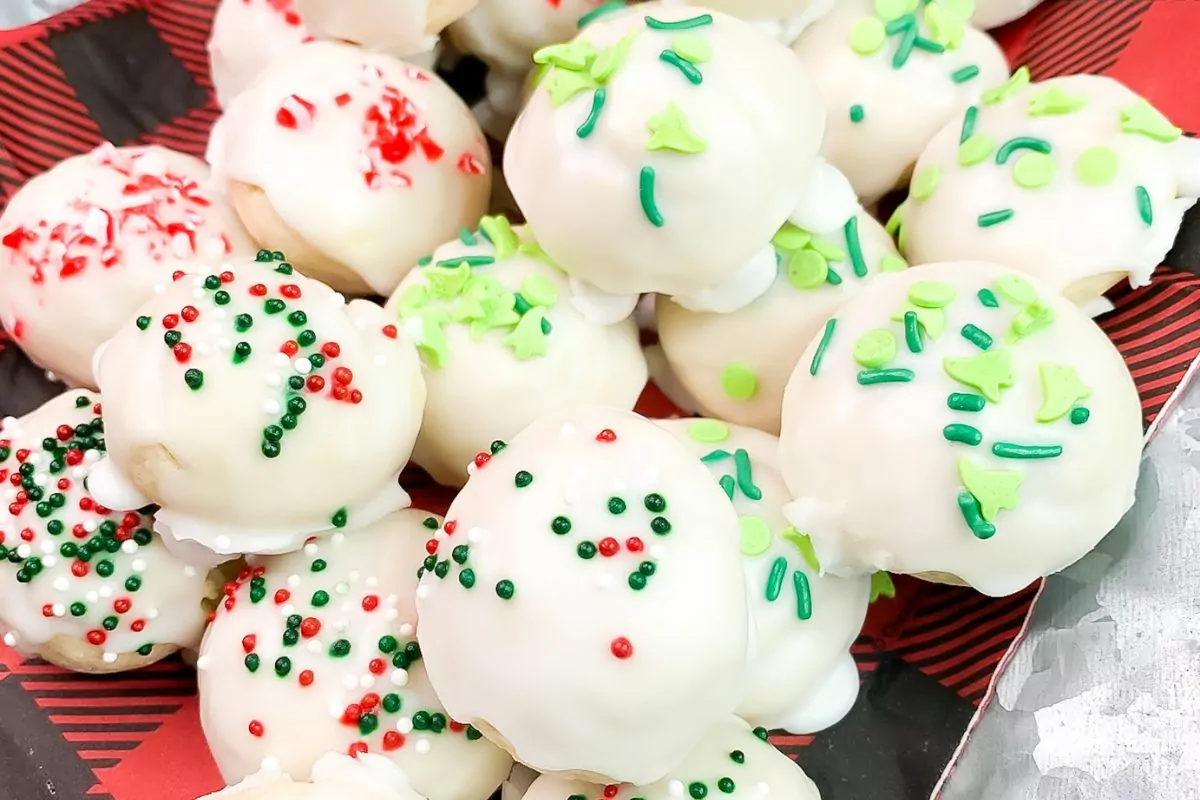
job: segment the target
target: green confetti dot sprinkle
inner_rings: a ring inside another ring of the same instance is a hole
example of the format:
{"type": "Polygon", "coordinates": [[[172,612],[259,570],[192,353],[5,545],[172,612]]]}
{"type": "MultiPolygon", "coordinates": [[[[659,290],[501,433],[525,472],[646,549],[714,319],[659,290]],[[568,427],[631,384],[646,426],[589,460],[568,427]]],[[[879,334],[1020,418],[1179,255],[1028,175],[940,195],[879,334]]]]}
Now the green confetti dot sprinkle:
{"type": "Polygon", "coordinates": [[[879,268],[880,272],[895,272],[902,271],[908,268],[908,264],[901,256],[889,254],[882,257],[880,261],[879,268]]]}
{"type": "Polygon", "coordinates": [[[892,361],[896,356],[898,348],[895,335],[890,330],[881,328],[864,333],[855,343],[853,350],[853,357],[862,367],[875,368],[881,367],[892,361]]]}
{"type": "Polygon", "coordinates": [[[908,292],[908,299],[913,305],[924,308],[943,308],[951,303],[957,294],[953,285],[944,282],[930,281],[917,281],[910,286],[908,292]]]}
{"type": "Polygon", "coordinates": [[[865,111],[862,105],[858,104],[850,105],[849,114],[849,118],[852,123],[857,124],[861,123],[865,117],[865,111]]]}
{"type": "Polygon", "coordinates": [[[1079,407],[1072,410],[1070,414],[1070,420],[1072,424],[1079,425],[1086,424],[1090,418],[1090,410],[1085,407],[1079,407]]]}
{"type": "Polygon", "coordinates": [[[712,57],[712,48],[708,40],[695,34],[686,33],[677,35],[672,41],[672,48],[680,57],[697,64],[706,63],[712,57]]]}
{"type": "Polygon", "coordinates": [[[739,518],[741,553],[746,556],[752,557],[763,554],[770,548],[772,537],[769,525],[761,517],[745,515],[739,518]]]}
{"type": "Polygon", "coordinates": [[[1120,166],[1119,156],[1116,151],[1109,147],[1103,146],[1094,146],[1083,151],[1075,161],[1074,170],[1077,180],[1084,185],[1094,187],[1100,187],[1108,185],[1116,178],[1120,166]]]}
{"type": "Polygon", "coordinates": [[[828,262],[823,256],[813,250],[805,249],[796,251],[789,256],[787,263],[786,272],[789,283],[797,289],[806,290],[815,289],[825,285],[829,272],[828,262]]]}
{"type": "Polygon", "coordinates": [[[1015,162],[1012,173],[1014,182],[1023,189],[1032,190],[1043,188],[1053,182],[1057,169],[1056,164],[1051,156],[1037,152],[1029,152],[1020,156],[1015,162]]]}
{"type": "Polygon", "coordinates": [[[707,419],[700,419],[691,423],[688,429],[689,437],[694,441],[701,443],[717,443],[725,441],[730,437],[730,431],[727,425],[719,420],[707,419]]]}
{"type": "Polygon", "coordinates": [[[849,38],[850,47],[856,53],[864,56],[873,54],[879,51],[886,42],[887,36],[884,22],[876,17],[863,17],[854,23],[850,31],[849,38]]]}
{"type": "Polygon", "coordinates": [[[910,191],[913,198],[920,202],[932,197],[940,182],[942,171],[939,165],[930,165],[919,170],[913,177],[910,191]]]}
{"type": "Polygon", "coordinates": [[[732,363],[725,366],[721,375],[721,386],[726,395],[732,399],[741,402],[747,401],[754,397],[758,390],[758,379],[754,370],[748,365],[741,363],[732,363]]]}

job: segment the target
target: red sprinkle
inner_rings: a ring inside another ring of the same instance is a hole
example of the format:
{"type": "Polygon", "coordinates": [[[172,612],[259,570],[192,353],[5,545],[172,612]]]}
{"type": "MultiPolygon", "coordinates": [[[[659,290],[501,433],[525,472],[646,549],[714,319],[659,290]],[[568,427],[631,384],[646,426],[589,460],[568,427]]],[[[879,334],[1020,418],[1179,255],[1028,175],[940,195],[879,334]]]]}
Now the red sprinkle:
{"type": "Polygon", "coordinates": [[[371,594],[364,597],[362,601],[362,608],[367,612],[373,611],[379,606],[379,596],[371,594]]]}
{"type": "Polygon", "coordinates": [[[192,349],[190,345],[184,342],[179,342],[171,349],[178,363],[186,363],[190,360],[192,353],[192,349]]]}
{"type": "Polygon", "coordinates": [[[444,524],[443,529],[447,535],[452,535],[456,531],[457,525],[456,520],[447,520],[444,524]]]}
{"type": "Polygon", "coordinates": [[[369,752],[369,749],[366,743],[360,741],[351,744],[348,749],[348,753],[352,758],[356,758],[361,754],[365,754],[369,752]]]}
{"type": "Polygon", "coordinates": [[[366,693],[361,700],[361,705],[364,711],[371,711],[379,705],[380,701],[379,695],[375,693],[366,693]]]}
{"type": "Polygon", "coordinates": [[[195,321],[199,315],[199,311],[193,306],[188,305],[183,307],[181,310],[180,315],[184,320],[190,323],[195,321]]]}
{"type": "Polygon", "coordinates": [[[635,536],[636,537],[630,537],[626,542],[626,548],[631,552],[635,553],[642,552],[644,548],[644,543],[640,538],[635,536]]]}
{"type": "Polygon", "coordinates": [[[174,282],[179,280],[187,274],[182,270],[175,270],[172,274],[172,281],[174,282]]]}
{"type": "Polygon", "coordinates": [[[337,358],[340,354],[340,345],[335,342],[328,342],[321,347],[321,351],[323,355],[330,359],[337,358]]]}
{"type": "MultiPolygon", "coordinates": [[[[35,534],[33,530],[29,528],[25,528],[20,532],[20,537],[23,541],[30,542],[34,539],[35,534]]],[[[4,541],[1,538],[0,541],[4,541]]]]}
{"type": "Polygon", "coordinates": [[[350,383],[353,379],[353,374],[350,369],[343,367],[338,367],[333,372],[333,378],[335,382],[345,385],[350,383]]]}
{"type": "Polygon", "coordinates": [[[252,634],[248,634],[242,640],[242,645],[244,652],[248,654],[254,652],[256,645],[256,635],[252,634]]]}
{"type": "Polygon", "coordinates": [[[113,606],[114,610],[119,614],[127,613],[131,607],[131,601],[127,598],[120,598],[115,600],[113,606]]]}
{"type": "Polygon", "coordinates": [[[89,568],[87,563],[80,561],[74,561],[71,566],[71,571],[74,576],[80,578],[84,577],[89,573],[89,568]]]}
{"type": "Polygon", "coordinates": [[[290,598],[290,591],[286,589],[278,589],[274,595],[274,601],[276,605],[281,605],[287,602],[290,598]]]}
{"type": "Polygon", "coordinates": [[[162,322],[163,327],[170,329],[175,328],[179,323],[179,319],[178,315],[172,314],[168,314],[163,317],[162,322]]]}
{"type": "Polygon", "coordinates": [[[352,390],[350,393],[350,399],[351,403],[356,404],[362,403],[363,396],[360,390],[352,390]]]}
{"type": "Polygon", "coordinates": [[[66,425],[59,425],[56,430],[56,436],[61,441],[66,441],[70,439],[73,434],[73,427],[66,425]]]}
{"type": "Polygon", "coordinates": [[[349,393],[345,385],[337,384],[332,388],[331,393],[335,400],[344,401],[348,399],[349,393]]]}
{"type": "Polygon", "coordinates": [[[77,449],[72,449],[67,452],[65,458],[67,464],[73,466],[79,465],[83,460],[83,452],[77,449]]]}
{"type": "Polygon", "coordinates": [[[389,338],[396,339],[398,335],[398,330],[396,326],[389,324],[382,327],[382,333],[389,338]]]}
{"type": "Polygon", "coordinates": [[[299,347],[298,343],[293,340],[288,340],[283,343],[280,348],[280,352],[290,357],[294,357],[298,353],[299,347]]]}
{"type": "Polygon", "coordinates": [[[342,718],[342,723],[348,725],[355,725],[361,718],[363,714],[363,710],[360,704],[352,703],[345,708],[342,718]]]}
{"type": "Polygon", "coordinates": [[[449,729],[453,732],[459,733],[464,731],[467,727],[462,723],[453,720],[449,720],[448,725],[449,729]]]}
{"type": "Polygon", "coordinates": [[[617,554],[620,550],[620,546],[616,539],[611,537],[606,537],[598,542],[598,549],[601,555],[607,557],[611,557],[617,554]]]}
{"type": "Polygon", "coordinates": [[[294,284],[283,284],[279,289],[280,294],[285,297],[291,299],[296,299],[301,297],[301,290],[299,286],[294,284]]]}
{"type": "Polygon", "coordinates": [[[95,646],[100,646],[104,644],[107,638],[105,632],[100,630],[92,630],[87,633],[86,638],[89,643],[95,646]]]}
{"type": "Polygon", "coordinates": [[[481,468],[489,462],[491,458],[491,454],[485,451],[480,451],[474,458],[474,463],[477,468],[481,468]]]}
{"type": "Polygon", "coordinates": [[[53,606],[50,604],[45,604],[42,608],[42,612],[43,616],[48,618],[54,616],[53,606]]]}
{"type": "Polygon", "coordinates": [[[306,382],[309,390],[314,393],[319,392],[324,388],[325,384],[324,378],[319,375],[311,375],[306,382]]]}
{"type": "Polygon", "coordinates": [[[432,538],[426,542],[425,548],[428,554],[432,555],[437,553],[439,548],[439,543],[436,539],[432,538]]]}
{"type": "Polygon", "coordinates": [[[615,432],[610,429],[604,429],[597,434],[596,441],[606,443],[610,443],[616,441],[617,439],[615,432]]]}
{"type": "Polygon", "coordinates": [[[604,787],[603,794],[606,799],[610,800],[615,797],[616,797],[620,790],[619,785],[611,784],[604,787]]]}
{"type": "Polygon", "coordinates": [[[251,735],[255,737],[262,737],[265,731],[263,723],[257,720],[252,720],[248,726],[248,730],[251,735]]]}
{"type": "Polygon", "coordinates": [[[225,271],[220,273],[219,277],[222,283],[230,283],[235,280],[235,276],[233,272],[229,271],[225,271]]]}
{"type": "Polygon", "coordinates": [[[304,670],[299,674],[298,679],[300,685],[305,687],[309,686],[313,683],[314,677],[312,670],[304,670]]]}
{"type": "Polygon", "coordinates": [[[390,751],[402,748],[405,742],[405,737],[397,731],[393,730],[389,730],[384,734],[382,742],[384,751],[390,751]]]}
{"type": "Polygon", "coordinates": [[[138,619],[131,623],[130,627],[133,632],[140,632],[144,630],[146,624],[145,620],[138,619]]]}
{"type": "Polygon", "coordinates": [[[267,291],[267,287],[263,284],[259,283],[251,286],[248,291],[253,296],[260,297],[266,295],[267,291]]]}
{"type": "Polygon", "coordinates": [[[374,659],[369,662],[368,668],[371,673],[378,676],[384,674],[387,664],[381,659],[374,659]]]}
{"type": "Polygon", "coordinates": [[[619,637],[611,641],[610,648],[613,656],[621,660],[625,660],[629,658],[633,655],[633,644],[625,637],[619,637]]]}
{"type": "Polygon", "coordinates": [[[457,165],[458,170],[467,175],[475,176],[484,174],[486,170],[482,162],[472,154],[468,152],[464,152],[458,160],[457,165]]]}
{"type": "Polygon", "coordinates": [[[320,621],[312,617],[308,617],[303,620],[300,627],[301,634],[306,638],[310,638],[314,637],[318,634],[322,627],[320,621]]]}
{"type": "Polygon", "coordinates": [[[121,523],[122,527],[136,527],[141,521],[140,515],[133,512],[127,512],[122,516],[121,523]]]}

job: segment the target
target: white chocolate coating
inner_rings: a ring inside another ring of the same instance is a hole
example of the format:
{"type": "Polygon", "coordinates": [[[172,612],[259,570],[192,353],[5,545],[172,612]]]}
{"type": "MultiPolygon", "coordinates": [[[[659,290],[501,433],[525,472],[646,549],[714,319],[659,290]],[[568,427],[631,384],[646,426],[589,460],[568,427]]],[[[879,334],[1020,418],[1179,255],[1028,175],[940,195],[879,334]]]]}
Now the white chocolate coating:
{"type": "Polygon", "coordinates": [[[839,306],[860,291],[879,271],[901,269],[905,266],[886,231],[866,213],[856,215],[854,228],[862,261],[855,259],[846,227],[832,236],[812,237],[788,225],[774,239],[779,262],[776,280],[765,294],[746,307],[729,314],[690,311],[670,300],[660,299],[655,306],[659,339],[673,374],[706,415],[778,434],[784,388],[805,348],[839,306]]]}
{"type": "MultiPolygon", "coordinates": [[[[465,104],[436,75],[385,55],[369,53],[345,44],[315,42],[294,49],[272,62],[253,85],[233,101],[213,133],[208,156],[218,177],[261,189],[278,217],[326,258],[343,265],[376,293],[388,295],[417,260],[464,226],[474,224],[486,209],[490,188],[490,159],[483,136],[465,104]]],[[[244,221],[257,236],[252,219],[244,221]]]]}
{"type": "Polygon", "coordinates": [[[698,783],[705,788],[708,797],[751,798],[778,798],[782,800],[821,800],[817,788],[797,764],[761,738],[742,720],[731,717],[713,726],[693,751],[663,779],[648,785],[614,787],[615,793],[607,787],[546,775],[534,782],[523,800],[568,800],[575,795],[590,800],[678,800],[687,796],[696,797],[700,790],[694,788],[698,783]],[[724,781],[732,781],[732,789],[720,787],[724,781]]]}
{"type": "Polygon", "coordinates": [[[267,65],[284,53],[314,38],[297,11],[295,0],[220,0],[213,18],[211,34],[207,44],[213,84],[218,103],[224,107],[249,86],[267,65]]]}
{"type": "Polygon", "coordinates": [[[478,0],[295,0],[296,6],[313,32],[321,38],[345,41],[374,50],[381,50],[403,58],[430,50],[439,32],[450,23],[467,13],[478,0]]]}
{"type": "Polygon", "coordinates": [[[430,800],[485,800],[509,773],[511,759],[472,730],[449,720],[429,684],[413,634],[416,621],[414,602],[418,569],[425,555],[425,541],[438,526],[438,518],[413,508],[390,515],[365,528],[310,540],[301,552],[256,560],[242,573],[205,636],[198,665],[201,724],[222,776],[231,784],[257,772],[263,759],[272,758],[281,772],[297,780],[320,777],[312,770],[325,753],[370,752],[393,760],[408,774],[413,790],[430,800]]]}
{"type": "Polygon", "coordinates": [[[653,2],[600,17],[570,44],[539,56],[557,64],[545,74],[510,134],[505,155],[505,172],[512,193],[543,248],[574,277],[615,294],[631,295],[648,292],[689,296],[716,289],[737,295],[730,281],[740,275],[799,204],[817,170],[815,160],[825,119],[811,79],[793,54],[748,23],[692,7],[653,2]],[[707,20],[712,22],[664,31],[657,27],[707,20]]]}
{"type": "Polygon", "coordinates": [[[987,29],[994,28],[1012,21],[1028,13],[1040,4],[1043,0],[974,0],[976,8],[972,20],[973,24],[981,28],[987,29]]]}
{"type": "Polygon", "coordinates": [[[977,107],[971,142],[960,146],[966,116],[953,121],[938,133],[922,155],[913,176],[913,194],[903,210],[903,244],[912,263],[973,258],[1005,264],[1034,275],[1084,306],[1126,275],[1134,286],[1145,284],[1172,245],[1183,216],[1199,193],[1200,155],[1193,142],[1179,137],[1178,130],[1133,92],[1108,77],[1077,75],[1030,85],[1024,69],[977,107]],[[1009,219],[984,216],[1012,211],[1009,219]],[[1015,149],[1019,145],[1051,150],[1015,149]],[[1144,209],[1138,200],[1144,190],[1144,209]]]}
{"type": "Polygon", "coordinates": [[[421,351],[428,396],[425,414],[412,458],[443,485],[462,486],[475,455],[497,439],[508,439],[541,416],[581,405],[604,405],[631,410],[646,384],[647,374],[636,325],[630,317],[611,325],[592,324],[572,305],[573,293],[565,274],[541,254],[525,227],[513,229],[503,217],[488,217],[481,231],[469,232],[436,250],[429,265],[412,271],[385,307],[421,351]],[[487,231],[498,241],[489,243],[487,231]]]}
{"type": "Polygon", "coordinates": [[[232,255],[239,256],[254,252],[249,239],[201,160],[157,146],[118,149],[106,144],[89,153],[69,158],[29,181],[12,198],[0,220],[0,321],[33,361],[75,386],[94,387],[91,366],[92,354],[159,286],[170,281],[173,271],[191,264],[212,265],[232,255]]]}
{"type": "Polygon", "coordinates": [[[278,762],[273,759],[266,759],[261,769],[236,785],[206,796],[198,800],[348,800],[425,800],[410,787],[407,775],[396,763],[384,757],[368,753],[359,754],[353,757],[339,753],[329,753],[319,759],[313,767],[311,781],[298,783],[279,770],[278,762]]]}
{"type": "Polygon", "coordinates": [[[782,507],[791,500],[778,468],[778,438],[762,432],[713,420],[680,419],[657,422],[690,447],[730,496],[739,517],[743,563],[754,626],[755,656],[746,694],[735,712],[752,725],[807,735],[837,722],[851,708],[858,693],[857,675],[849,649],[862,629],[870,594],[870,579],[864,576],[845,578],[821,574],[809,542],[788,525],[782,507]],[[833,684],[831,676],[848,660],[855,680],[833,684]],[[835,708],[832,719],[811,709],[835,708]]]}
{"type": "Polygon", "coordinates": [[[430,678],[452,716],[471,722],[533,769],[607,781],[650,782],[662,777],[696,745],[706,729],[732,711],[742,695],[747,669],[748,617],[746,589],[739,558],[736,513],[702,464],[671,434],[632,412],[592,407],[546,416],[524,430],[473,474],[448,511],[434,571],[425,573],[418,591],[419,637],[430,678]]]}
{"type": "Polygon", "coordinates": [[[5,510],[0,518],[0,625],[6,643],[38,656],[45,647],[64,652],[72,668],[93,672],[114,671],[149,664],[180,648],[198,645],[208,612],[202,604],[208,595],[207,573],[176,561],[151,533],[152,517],[138,513],[123,513],[98,507],[84,485],[91,468],[104,452],[105,438],[97,411],[100,398],[91,392],[68,391],[19,419],[5,419],[0,434],[0,478],[5,488],[5,510]],[[46,450],[44,440],[55,439],[55,450],[46,450]]]}
{"type": "Polygon", "coordinates": [[[979,97],[981,91],[1008,78],[1008,66],[1003,52],[988,35],[970,26],[964,17],[955,17],[961,3],[937,0],[925,6],[912,1],[911,24],[884,38],[883,26],[891,21],[877,15],[871,0],[843,0],[836,9],[808,28],[792,46],[814,79],[829,116],[821,153],[847,176],[862,201],[868,205],[906,181],[911,168],[934,135],[979,97]],[[936,53],[905,43],[912,25],[917,29],[916,43],[942,50],[936,53]],[[863,36],[862,27],[877,26],[879,40],[863,36]]]}
{"type": "Polygon", "coordinates": [[[1049,287],[1009,269],[976,261],[926,265],[878,278],[840,310],[824,348],[814,340],[798,365],[785,393],[780,453],[783,476],[795,501],[784,510],[793,527],[810,535],[822,567],[831,572],[880,569],[911,574],[936,572],[958,577],[987,595],[1006,596],[1077,561],[1114,527],[1133,502],[1142,445],[1142,413],[1137,391],[1116,348],[1090,319],[1049,287]],[[911,352],[902,319],[912,312],[922,337],[921,352],[911,352]],[[902,377],[910,370],[910,382],[871,380],[902,377]]]}
{"type": "Polygon", "coordinates": [[[752,22],[784,44],[790,44],[810,25],[836,7],[840,0],[702,0],[689,0],[689,4],[702,6],[723,12],[752,22]]]}
{"type": "Polygon", "coordinates": [[[189,540],[218,555],[285,552],[299,547],[307,535],[343,525],[362,526],[407,503],[395,479],[411,454],[426,394],[415,347],[387,321],[381,307],[364,300],[351,301],[276,261],[223,264],[218,280],[207,274],[184,275],[141,308],[139,320],[129,320],[103,350],[97,375],[105,397],[109,458],[97,466],[91,487],[107,506],[128,507],[129,501],[161,505],[156,526],[174,540],[189,540]],[[174,331],[183,336],[173,347],[165,343],[174,331]]]}

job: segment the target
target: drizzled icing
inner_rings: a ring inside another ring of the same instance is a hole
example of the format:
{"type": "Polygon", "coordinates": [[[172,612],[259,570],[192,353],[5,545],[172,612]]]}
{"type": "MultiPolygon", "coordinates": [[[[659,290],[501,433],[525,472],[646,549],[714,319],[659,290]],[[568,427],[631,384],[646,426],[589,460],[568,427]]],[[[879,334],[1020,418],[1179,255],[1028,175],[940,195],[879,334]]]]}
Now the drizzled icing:
{"type": "Polygon", "coordinates": [[[416,617],[412,599],[425,536],[440,524],[437,518],[415,510],[396,513],[356,532],[309,539],[301,552],[254,561],[230,584],[202,646],[199,663],[202,726],[224,778],[231,783],[253,773],[264,758],[274,758],[284,773],[305,781],[324,752],[382,755],[401,765],[420,794],[457,800],[482,800],[501,783],[512,762],[470,726],[453,721],[437,701],[425,677],[421,649],[413,637],[416,617]]]}
{"type": "Polygon", "coordinates": [[[1132,502],[1141,444],[1140,404],[1122,358],[1093,323],[1053,291],[1002,268],[974,261],[926,266],[879,278],[841,310],[800,362],[785,395],[781,455],[782,471],[795,500],[784,512],[794,526],[809,533],[822,566],[834,572],[870,568],[912,573],[938,572],[955,575],[987,594],[1006,595],[1077,560],[1108,532],[1132,502]],[[815,464],[808,455],[834,443],[842,443],[838,457],[815,464]],[[870,442],[863,456],[844,447],[850,437],[870,442]],[[867,490],[871,500],[849,504],[836,499],[867,490]],[[887,416],[877,414],[881,403],[891,409],[887,416]]]}
{"type": "Polygon", "coordinates": [[[113,669],[121,656],[137,656],[125,666],[141,666],[176,649],[197,645],[205,622],[206,573],[172,559],[151,531],[152,517],[141,513],[113,511],[97,503],[84,487],[90,470],[106,450],[99,396],[69,391],[20,419],[7,418],[0,433],[0,476],[7,506],[0,518],[0,623],[7,644],[45,655],[56,662],[97,671],[113,669]],[[72,640],[69,646],[57,646],[55,639],[72,640]]]}
{"type": "Polygon", "coordinates": [[[689,751],[705,728],[732,710],[742,693],[747,639],[746,595],[736,548],[737,515],[701,463],[666,432],[634,414],[611,409],[587,408],[542,417],[506,444],[497,440],[477,461],[478,468],[450,508],[445,524],[430,543],[418,596],[421,647],[433,682],[450,713],[496,731],[521,761],[544,771],[572,770],[637,781],[655,780],[689,751]],[[652,724],[659,733],[653,742],[629,740],[618,732],[652,724]],[[573,664],[571,671],[558,668],[564,658],[573,664]]]}

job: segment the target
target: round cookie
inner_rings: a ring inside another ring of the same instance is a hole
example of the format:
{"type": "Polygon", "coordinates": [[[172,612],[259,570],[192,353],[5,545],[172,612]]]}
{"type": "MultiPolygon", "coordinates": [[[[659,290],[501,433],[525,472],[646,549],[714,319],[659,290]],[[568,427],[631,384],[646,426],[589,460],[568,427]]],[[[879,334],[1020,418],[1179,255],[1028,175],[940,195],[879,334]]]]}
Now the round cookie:
{"type": "Polygon", "coordinates": [[[374,50],[382,50],[403,58],[432,49],[440,32],[450,24],[469,12],[479,0],[295,0],[296,6],[312,30],[321,38],[348,42],[374,50]]]}
{"type": "Polygon", "coordinates": [[[974,0],[975,11],[972,17],[972,23],[978,27],[986,29],[995,28],[1012,21],[1028,13],[1040,4],[1043,0],[974,0]]]}
{"type": "Polygon", "coordinates": [[[591,324],[572,304],[573,293],[566,275],[545,257],[524,227],[513,229],[504,217],[485,217],[478,231],[462,230],[459,238],[437,249],[427,264],[409,273],[386,307],[417,345],[424,364],[428,402],[412,458],[442,484],[460,487],[467,479],[469,464],[492,440],[509,438],[544,414],[580,405],[602,404],[632,410],[646,383],[647,371],[633,319],[610,325],[591,324]]]}
{"type": "Polygon", "coordinates": [[[482,738],[477,730],[450,719],[429,685],[414,632],[417,570],[425,556],[425,541],[439,526],[438,518],[412,508],[386,517],[362,529],[310,539],[301,552],[254,560],[230,586],[201,646],[198,668],[202,728],[223,777],[231,784],[257,772],[266,758],[282,772],[301,782],[319,776],[311,771],[325,753],[378,754],[396,762],[410,778],[413,790],[430,800],[486,800],[509,773],[512,763],[505,753],[482,738]]]}
{"type": "Polygon", "coordinates": [[[193,264],[215,264],[229,256],[252,254],[251,242],[212,180],[207,167],[196,158],[157,146],[120,148],[104,145],[89,153],[69,158],[30,180],[13,196],[0,218],[0,322],[33,361],[74,386],[94,387],[91,364],[93,354],[178,267],[193,264]]]}
{"type": "Polygon", "coordinates": [[[234,785],[198,800],[345,800],[351,797],[355,800],[425,800],[410,787],[407,775],[392,760],[368,752],[352,756],[339,753],[328,753],[313,765],[311,782],[297,782],[279,770],[278,763],[272,759],[267,759],[259,772],[234,785]]]}
{"type": "Polygon", "coordinates": [[[792,45],[808,69],[829,115],[821,154],[845,174],[866,206],[907,181],[911,168],[933,136],[974,101],[986,87],[1004,81],[1010,72],[1003,52],[989,36],[969,25],[970,2],[961,0],[875,0],[846,0],[810,27],[792,45]]]}
{"type": "Polygon", "coordinates": [[[859,212],[841,231],[829,236],[814,236],[789,224],[780,230],[773,240],[779,264],[776,278],[768,292],[744,308],[729,314],[691,311],[664,298],[655,304],[659,340],[672,372],[689,395],[709,416],[778,434],[783,390],[806,345],[819,333],[826,319],[878,273],[906,268],[886,231],[867,214],[859,212]]]}
{"type": "Polygon", "coordinates": [[[975,259],[1005,264],[1035,275],[1083,307],[1127,275],[1132,286],[1144,285],[1172,245],[1184,214],[1200,194],[1200,156],[1194,144],[1147,102],[1111,78],[1077,75],[1032,84],[1024,67],[1006,83],[985,93],[981,102],[941,130],[922,154],[912,180],[909,199],[896,219],[902,221],[903,245],[912,263],[975,259]]]}
{"type": "Polygon", "coordinates": [[[451,505],[442,530],[433,538],[418,594],[419,639],[431,680],[451,716],[471,723],[533,769],[601,781],[653,782],[682,760],[710,726],[731,712],[741,698],[747,673],[748,613],[733,507],[702,464],[668,432],[632,412],[592,407],[542,417],[507,443],[497,442],[451,505]]]}
{"type": "Polygon", "coordinates": [[[207,43],[213,85],[219,106],[226,107],[239,94],[247,88],[269,63],[300,44],[315,40],[296,9],[295,0],[220,0],[213,18],[211,34],[207,43]]]}
{"type": "Polygon", "coordinates": [[[316,42],[295,48],[271,63],[251,88],[237,97],[214,129],[207,154],[217,176],[228,182],[231,200],[250,233],[266,246],[290,252],[298,269],[350,294],[389,294],[416,261],[464,225],[474,225],[486,209],[491,187],[489,154],[482,134],[465,104],[436,76],[411,64],[344,44],[316,42]]]}
{"type": "Polygon", "coordinates": [[[421,420],[425,389],[415,348],[386,318],[381,307],[362,299],[348,303],[325,285],[295,273],[280,253],[259,252],[258,260],[226,264],[212,274],[183,274],[141,309],[100,352],[97,375],[105,397],[108,457],[94,468],[90,486],[99,501],[116,509],[160,505],[155,527],[173,542],[188,545],[187,557],[203,564],[244,553],[279,553],[299,548],[309,534],[340,527],[365,525],[408,502],[396,479],[408,458],[421,420]]]}
{"type": "Polygon", "coordinates": [[[795,55],[747,22],[688,6],[653,1],[600,17],[569,43],[543,49],[533,57],[548,68],[514,126],[505,150],[505,174],[514,197],[545,251],[581,282],[626,300],[628,314],[640,293],[655,292],[676,297],[691,308],[728,312],[745,305],[768,289],[776,271],[769,240],[786,220],[825,234],[857,210],[857,200],[841,175],[817,158],[825,118],[811,79],[795,55]]]}
{"type": "Polygon", "coordinates": [[[707,466],[739,514],[743,566],[751,600],[751,614],[755,632],[755,656],[745,696],[735,712],[753,725],[807,735],[834,725],[847,714],[858,696],[859,676],[849,649],[863,628],[872,582],[865,576],[846,578],[822,574],[809,538],[788,525],[782,510],[790,498],[778,468],[778,438],[762,432],[709,419],[676,419],[657,422],[686,444],[707,466]]]}
{"type": "Polygon", "coordinates": [[[106,450],[99,397],[80,391],[69,391],[19,419],[7,418],[0,429],[0,478],[8,511],[0,517],[0,624],[4,643],[74,672],[114,673],[152,664],[180,649],[198,645],[208,613],[205,603],[217,594],[217,585],[209,585],[206,572],[176,561],[152,532],[152,517],[141,513],[112,511],[98,504],[84,487],[92,467],[106,450]]]}
{"type": "Polygon", "coordinates": [[[686,759],[660,780],[648,785],[593,785],[546,774],[535,781],[523,800],[677,800],[684,797],[779,798],[786,800],[820,800],[819,790],[796,763],[769,744],[766,729],[752,729],[743,720],[730,717],[713,726],[686,759]]]}
{"type": "Polygon", "coordinates": [[[794,528],[809,534],[822,567],[835,573],[880,569],[964,581],[989,596],[1008,595],[1077,561],[1114,527],[1133,502],[1142,445],[1142,412],[1136,388],[1118,351],[1093,322],[1051,288],[1005,267],[978,262],[929,264],[879,278],[837,312],[800,360],[785,393],[780,453],[783,476],[795,500],[784,511],[794,528]]]}

